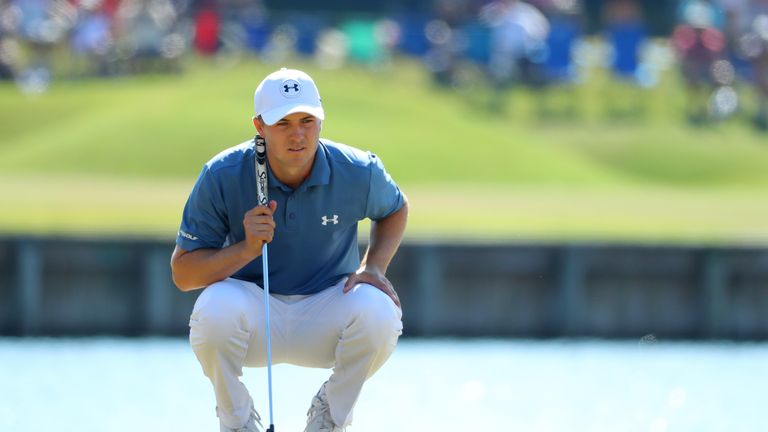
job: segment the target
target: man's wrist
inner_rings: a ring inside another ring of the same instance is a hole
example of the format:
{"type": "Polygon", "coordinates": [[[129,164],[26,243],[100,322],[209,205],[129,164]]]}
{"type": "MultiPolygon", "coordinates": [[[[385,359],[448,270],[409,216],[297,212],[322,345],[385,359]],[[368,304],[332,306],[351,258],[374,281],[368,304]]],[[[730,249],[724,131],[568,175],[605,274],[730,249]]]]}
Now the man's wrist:
{"type": "Polygon", "coordinates": [[[257,258],[261,253],[261,248],[250,245],[247,241],[248,240],[244,240],[232,246],[238,249],[236,249],[237,254],[244,260],[249,262],[257,258]]]}
{"type": "Polygon", "coordinates": [[[364,272],[375,273],[375,274],[384,275],[386,271],[379,266],[375,264],[371,263],[364,263],[360,266],[360,270],[364,272]]]}

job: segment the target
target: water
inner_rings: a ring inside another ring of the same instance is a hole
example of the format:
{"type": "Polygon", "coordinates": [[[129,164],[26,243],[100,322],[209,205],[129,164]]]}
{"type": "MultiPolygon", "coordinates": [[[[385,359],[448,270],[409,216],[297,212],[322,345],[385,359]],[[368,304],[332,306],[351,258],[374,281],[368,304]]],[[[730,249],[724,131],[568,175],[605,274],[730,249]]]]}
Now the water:
{"type": "MultiPolygon", "coordinates": [[[[389,362],[367,383],[357,407],[351,432],[418,431],[598,431],[647,432],[768,431],[763,397],[768,386],[768,344],[693,343],[576,341],[464,340],[426,340],[403,339],[389,362]]],[[[185,339],[0,339],[0,432],[79,431],[218,431],[212,391],[185,339]]],[[[278,432],[301,432],[310,399],[330,372],[283,365],[274,367],[275,426],[278,432]]],[[[263,417],[267,416],[265,369],[246,369],[243,379],[252,394],[263,417]]]]}

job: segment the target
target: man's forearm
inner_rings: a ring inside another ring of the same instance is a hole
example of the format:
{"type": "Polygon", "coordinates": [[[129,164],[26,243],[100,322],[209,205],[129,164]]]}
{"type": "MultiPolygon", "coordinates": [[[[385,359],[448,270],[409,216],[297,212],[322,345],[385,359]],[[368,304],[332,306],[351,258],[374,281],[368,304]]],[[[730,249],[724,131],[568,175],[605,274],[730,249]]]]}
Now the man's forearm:
{"type": "Polygon", "coordinates": [[[255,254],[246,248],[245,242],[240,242],[222,249],[199,249],[192,251],[185,251],[177,247],[173,255],[171,263],[173,279],[178,288],[183,291],[189,291],[201,288],[229,277],[261,254],[255,254]]]}
{"type": "Polygon", "coordinates": [[[369,246],[363,259],[361,265],[368,267],[375,267],[383,273],[385,273],[400,244],[404,234],[408,215],[408,202],[404,195],[404,202],[402,207],[396,212],[383,219],[376,221],[372,221],[371,228],[369,246]]]}

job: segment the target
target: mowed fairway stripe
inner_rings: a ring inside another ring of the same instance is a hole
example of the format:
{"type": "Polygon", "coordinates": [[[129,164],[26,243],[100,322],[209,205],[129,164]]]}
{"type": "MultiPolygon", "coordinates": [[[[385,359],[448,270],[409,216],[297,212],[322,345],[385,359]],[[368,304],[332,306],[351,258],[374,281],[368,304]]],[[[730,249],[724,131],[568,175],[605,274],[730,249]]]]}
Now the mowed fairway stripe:
{"type": "MultiPolygon", "coordinates": [[[[412,202],[407,236],[411,239],[441,239],[490,241],[556,241],[560,240],[609,241],[741,243],[768,243],[768,192],[755,189],[711,189],[640,187],[583,188],[464,185],[402,185],[412,202]]],[[[0,233],[60,234],[127,236],[156,236],[174,238],[185,202],[194,180],[143,179],[56,175],[0,175],[0,195],[3,203],[0,215],[0,233]]],[[[361,224],[361,231],[365,232],[368,224],[361,224]]]]}

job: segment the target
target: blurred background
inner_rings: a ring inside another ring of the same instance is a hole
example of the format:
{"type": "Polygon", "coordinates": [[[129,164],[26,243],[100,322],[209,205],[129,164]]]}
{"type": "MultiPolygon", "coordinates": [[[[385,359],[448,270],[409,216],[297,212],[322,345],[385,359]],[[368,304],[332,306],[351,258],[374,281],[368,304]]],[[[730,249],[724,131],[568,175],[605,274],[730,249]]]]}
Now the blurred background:
{"type": "MultiPolygon", "coordinates": [[[[105,0],[0,0],[0,366],[0,430],[216,430],[213,394],[186,341],[188,316],[199,292],[182,293],[173,288],[168,264],[184,203],[202,165],[220,150],[252,138],[252,91],[266,74],[283,66],[304,69],[318,82],[327,114],[322,136],[378,153],[412,203],[405,240],[389,271],[404,305],[404,337],[389,363],[370,382],[360,401],[352,431],[469,429],[543,431],[768,431],[768,418],[760,414],[758,389],[768,386],[768,187],[768,1],[762,0],[477,0],[391,1],[105,0]]],[[[275,374],[276,424],[280,430],[301,430],[308,402],[329,372],[278,366],[275,374]]],[[[244,378],[262,414],[266,413],[264,371],[247,369],[244,378]]],[[[361,249],[366,245],[368,224],[360,224],[361,249]]]]}

